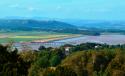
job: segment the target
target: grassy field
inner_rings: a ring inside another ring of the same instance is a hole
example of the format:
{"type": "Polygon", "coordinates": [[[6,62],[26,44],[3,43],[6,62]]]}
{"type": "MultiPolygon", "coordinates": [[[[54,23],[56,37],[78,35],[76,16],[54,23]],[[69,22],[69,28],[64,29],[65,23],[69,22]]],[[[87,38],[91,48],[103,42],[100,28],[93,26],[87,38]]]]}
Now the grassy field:
{"type": "Polygon", "coordinates": [[[78,36],[79,35],[71,34],[58,33],[50,32],[46,32],[40,31],[42,32],[31,31],[33,32],[29,31],[30,32],[25,31],[22,31],[18,32],[0,32],[0,43],[4,43],[12,41],[15,42],[29,42],[37,40],[43,40],[48,41],[46,40],[50,41],[48,40],[53,40],[67,38],[78,36]]]}

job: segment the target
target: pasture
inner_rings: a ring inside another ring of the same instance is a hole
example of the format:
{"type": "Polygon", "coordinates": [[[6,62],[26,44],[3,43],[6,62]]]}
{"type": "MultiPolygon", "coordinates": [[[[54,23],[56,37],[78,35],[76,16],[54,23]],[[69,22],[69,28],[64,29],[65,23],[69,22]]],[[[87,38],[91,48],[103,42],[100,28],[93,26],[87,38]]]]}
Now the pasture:
{"type": "Polygon", "coordinates": [[[15,42],[29,42],[37,40],[41,40],[46,41],[54,40],[68,38],[77,36],[79,36],[75,34],[71,34],[59,33],[51,32],[37,31],[18,31],[16,32],[0,32],[0,43],[4,43],[12,41],[15,42]]]}

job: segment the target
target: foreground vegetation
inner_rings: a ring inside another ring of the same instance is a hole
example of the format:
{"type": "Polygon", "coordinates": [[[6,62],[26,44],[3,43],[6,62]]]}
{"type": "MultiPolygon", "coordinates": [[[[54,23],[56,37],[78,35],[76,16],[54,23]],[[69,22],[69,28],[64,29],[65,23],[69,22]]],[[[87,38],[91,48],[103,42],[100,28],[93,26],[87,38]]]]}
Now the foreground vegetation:
{"type": "Polygon", "coordinates": [[[70,45],[66,45],[62,46],[59,48],[50,48],[52,47],[46,48],[43,46],[40,47],[39,50],[22,50],[22,52],[18,52],[18,50],[11,47],[11,44],[5,45],[7,46],[0,45],[0,76],[125,76],[125,45],[117,45],[113,46],[104,44],[88,43],[84,43],[86,44],[75,45],[77,46],[70,45]],[[66,50],[66,48],[69,48],[69,50],[66,50]]]}

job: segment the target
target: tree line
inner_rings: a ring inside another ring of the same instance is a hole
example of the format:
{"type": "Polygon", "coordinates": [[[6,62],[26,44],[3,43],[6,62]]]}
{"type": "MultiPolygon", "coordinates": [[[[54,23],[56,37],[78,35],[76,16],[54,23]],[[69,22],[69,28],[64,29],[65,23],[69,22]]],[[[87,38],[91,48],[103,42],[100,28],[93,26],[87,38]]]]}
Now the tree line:
{"type": "Polygon", "coordinates": [[[125,76],[125,45],[109,45],[105,44],[89,43],[86,43],[78,45],[75,46],[67,44],[58,48],[54,48],[50,47],[47,48],[43,46],[39,47],[39,49],[37,50],[22,50],[20,53],[17,48],[12,48],[12,46],[10,45],[5,45],[7,46],[1,45],[0,46],[0,76],[125,76]],[[68,51],[67,49],[68,47],[68,51]]]}

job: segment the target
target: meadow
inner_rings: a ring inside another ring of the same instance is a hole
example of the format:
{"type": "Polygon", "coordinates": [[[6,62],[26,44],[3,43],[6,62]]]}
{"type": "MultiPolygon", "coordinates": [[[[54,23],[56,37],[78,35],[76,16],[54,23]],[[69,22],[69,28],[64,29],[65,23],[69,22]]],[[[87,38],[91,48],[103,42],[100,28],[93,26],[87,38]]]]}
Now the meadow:
{"type": "Polygon", "coordinates": [[[13,32],[0,32],[0,43],[4,43],[12,41],[15,42],[29,42],[37,40],[41,40],[48,41],[46,40],[50,41],[48,40],[53,40],[67,38],[78,36],[79,35],[74,34],[70,34],[60,33],[51,32],[37,31],[17,31],[13,32]]]}

